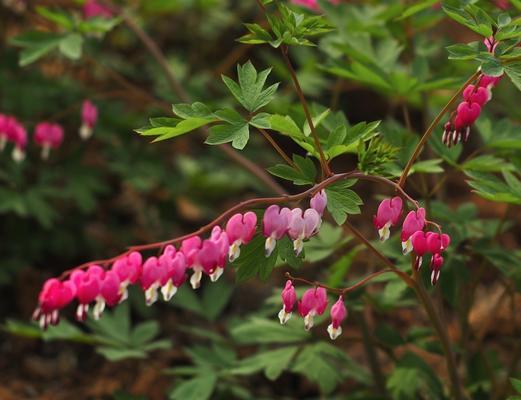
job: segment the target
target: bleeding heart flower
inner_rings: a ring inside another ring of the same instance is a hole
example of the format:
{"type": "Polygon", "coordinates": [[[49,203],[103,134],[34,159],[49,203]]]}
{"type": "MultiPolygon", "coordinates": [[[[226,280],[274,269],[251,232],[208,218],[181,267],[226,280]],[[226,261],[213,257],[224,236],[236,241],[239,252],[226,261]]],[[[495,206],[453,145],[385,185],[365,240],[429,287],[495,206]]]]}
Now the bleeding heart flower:
{"type": "Polygon", "coordinates": [[[320,216],[322,216],[327,206],[327,197],[326,190],[322,189],[313,196],[310,201],[310,207],[316,210],[320,216]]]}
{"type": "Polygon", "coordinates": [[[92,265],[86,270],[76,270],[72,272],[70,279],[74,284],[76,288],[76,297],[79,303],[76,312],[76,316],[77,320],[82,321],[86,320],[89,304],[96,300],[97,296],[100,294],[101,284],[105,274],[105,270],[97,265],[92,265]]]}
{"type": "Polygon", "coordinates": [[[331,339],[334,340],[342,333],[342,329],[341,325],[342,321],[346,318],[347,314],[347,310],[345,306],[343,296],[340,296],[339,298],[331,308],[330,314],[332,322],[328,325],[327,330],[329,334],[331,339]]]}
{"type": "Polygon", "coordinates": [[[281,208],[277,205],[271,205],[265,211],[263,219],[263,234],[266,238],[265,247],[266,253],[266,257],[269,257],[275,248],[277,239],[278,241],[288,232],[289,218],[292,211],[288,208],[279,209],[281,208]]]}
{"type": "Polygon", "coordinates": [[[291,280],[287,280],[284,288],[281,294],[283,306],[278,315],[281,324],[286,324],[291,317],[293,309],[297,299],[296,292],[291,280]]]}
{"type": "Polygon", "coordinates": [[[240,245],[249,243],[255,234],[257,219],[256,213],[248,212],[244,214],[234,214],[228,221],[225,230],[229,240],[230,245],[229,250],[229,261],[232,262],[240,256],[240,245]]]}
{"type": "Polygon", "coordinates": [[[328,302],[327,297],[327,293],[325,289],[321,287],[317,287],[306,290],[298,304],[299,313],[304,319],[305,329],[308,330],[313,326],[313,320],[314,316],[323,314],[327,306],[328,302]]]}
{"type": "Polygon", "coordinates": [[[59,321],[59,311],[70,303],[76,294],[76,287],[72,281],[63,281],[54,278],[46,280],[39,295],[39,304],[32,316],[33,320],[38,321],[41,328],[46,329],[50,325],[57,325],[59,321]]]}
{"type": "Polygon", "coordinates": [[[321,221],[321,217],[315,209],[311,208],[307,209],[303,214],[300,208],[291,209],[291,213],[289,217],[288,234],[293,241],[295,254],[298,256],[301,252],[303,248],[303,244],[304,240],[309,238],[317,233],[320,227],[321,221]]]}
{"type": "Polygon", "coordinates": [[[419,208],[415,211],[410,211],[405,218],[402,227],[401,237],[402,245],[402,250],[404,255],[409,253],[412,249],[412,244],[409,238],[417,231],[422,231],[425,225],[425,219],[426,213],[424,208],[419,208]]]}
{"type": "Polygon", "coordinates": [[[36,144],[42,147],[41,157],[45,160],[48,159],[51,149],[57,149],[61,145],[64,136],[63,129],[59,124],[52,123],[46,122],[41,122],[36,126],[34,136],[34,140],[36,144]]]}
{"type": "Polygon", "coordinates": [[[375,227],[378,231],[381,242],[388,239],[390,235],[390,227],[396,225],[399,219],[402,212],[402,207],[403,203],[400,197],[397,196],[391,199],[385,199],[380,203],[376,214],[373,221],[375,227]]]}

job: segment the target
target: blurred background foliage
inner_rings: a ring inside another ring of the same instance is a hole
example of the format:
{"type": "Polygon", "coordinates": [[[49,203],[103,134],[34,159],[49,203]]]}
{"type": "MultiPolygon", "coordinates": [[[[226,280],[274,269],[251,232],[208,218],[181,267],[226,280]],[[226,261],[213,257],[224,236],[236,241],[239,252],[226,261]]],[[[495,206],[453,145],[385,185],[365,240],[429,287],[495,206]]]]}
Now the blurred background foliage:
{"type": "MultiPolygon", "coordinates": [[[[126,16],[81,25],[81,0],[41,1],[21,9],[8,0],[0,7],[2,42],[0,53],[0,112],[15,115],[30,130],[41,120],[59,121],[66,129],[65,143],[45,163],[30,144],[26,161],[16,165],[5,151],[0,157],[0,266],[2,341],[0,345],[0,398],[207,399],[255,398],[448,399],[442,350],[410,290],[394,276],[382,276],[378,284],[352,292],[347,299],[350,314],[342,338],[331,344],[320,328],[306,333],[296,318],[284,328],[273,318],[280,306],[279,292],[287,265],[278,265],[266,281],[250,280],[237,285],[231,267],[222,280],[195,293],[185,288],[168,304],[145,308],[140,291],[131,292],[129,304],[81,327],[70,318],[44,333],[28,322],[42,280],[85,261],[118,254],[126,245],[161,240],[192,231],[235,203],[254,196],[273,194],[273,189],[218,147],[206,146],[202,132],[155,144],[133,132],[154,117],[171,116],[171,104],[198,100],[214,108],[235,104],[219,76],[234,77],[236,64],[251,60],[258,70],[273,67],[269,82],[282,82],[267,112],[292,115],[301,127],[304,120],[282,58],[274,48],[237,43],[246,32],[243,22],[263,22],[256,3],[221,0],[155,0],[119,2],[126,16]],[[88,97],[98,106],[100,119],[92,139],[85,142],[78,137],[81,102],[88,97]],[[156,42],[176,80],[173,84],[138,35],[142,29],[156,42]],[[32,31],[45,32],[45,39],[23,36],[32,31]]],[[[521,150],[519,92],[505,79],[496,89],[467,146],[448,149],[441,145],[439,128],[422,160],[415,164],[408,188],[454,238],[439,285],[431,293],[447,324],[467,394],[474,399],[502,399],[519,389],[520,323],[521,256],[520,252],[521,150]]],[[[331,110],[319,127],[321,137],[330,138],[338,120],[357,141],[331,151],[337,172],[357,168],[391,177],[397,177],[429,121],[477,65],[469,61],[448,61],[445,46],[479,39],[476,34],[452,21],[434,1],[343,1],[338,5],[319,2],[331,31],[317,39],[318,47],[292,47],[291,54],[303,88],[316,115],[331,110]]],[[[303,276],[344,287],[380,266],[332,219],[306,247],[305,263],[297,263],[303,276]]],[[[241,154],[263,169],[270,167],[274,178],[287,192],[295,191],[290,177],[273,167],[280,161],[260,135],[251,133],[249,145],[241,154]]],[[[369,237],[374,237],[371,217],[384,189],[363,182],[355,187],[364,204],[360,215],[347,216],[369,237]]],[[[519,14],[519,2],[477,2],[495,18],[503,12],[496,3],[507,3],[512,18],[519,14]]],[[[409,263],[397,254],[398,237],[380,247],[406,271],[409,263]]],[[[306,157],[306,150],[283,134],[276,139],[288,153],[306,157]]],[[[358,205],[339,217],[357,213],[358,205]]]]}

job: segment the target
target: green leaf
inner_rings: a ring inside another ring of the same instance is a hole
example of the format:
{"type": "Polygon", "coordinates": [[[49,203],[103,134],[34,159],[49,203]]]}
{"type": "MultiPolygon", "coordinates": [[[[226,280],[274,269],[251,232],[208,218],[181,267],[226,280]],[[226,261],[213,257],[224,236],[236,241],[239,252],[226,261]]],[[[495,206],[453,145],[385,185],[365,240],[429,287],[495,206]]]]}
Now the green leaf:
{"type": "Polygon", "coordinates": [[[429,8],[438,2],[437,0],[424,0],[422,1],[416,2],[412,5],[406,7],[399,18],[396,18],[399,20],[407,18],[429,8]]]}
{"type": "Polygon", "coordinates": [[[252,318],[247,321],[233,327],[230,332],[235,341],[242,344],[284,343],[291,343],[303,341],[309,338],[310,334],[302,328],[302,323],[290,321],[287,325],[282,325],[278,322],[260,318],[252,318]]]}
{"type": "Polygon", "coordinates": [[[137,131],[140,135],[147,136],[158,136],[153,142],[161,141],[177,137],[195,130],[210,123],[216,121],[203,118],[191,118],[180,121],[175,127],[168,126],[156,127],[141,129],[137,131]]]}
{"type": "Polygon", "coordinates": [[[517,393],[521,394],[521,381],[520,379],[510,378],[510,383],[511,381],[512,386],[517,393]]]}
{"type": "Polygon", "coordinates": [[[487,75],[496,77],[501,76],[504,72],[504,67],[502,66],[500,61],[496,59],[490,59],[481,64],[482,72],[487,75]]]}
{"type": "Polygon", "coordinates": [[[270,117],[270,123],[271,129],[288,136],[298,139],[304,139],[304,134],[290,116],[286,116],[275,114],[270,117]]]}
{"type": "Polygon", "coordinates": [[[246,145],[249,139],[249,126],[247,122],[243,124],[239,125],[226,124],[228,125],[217,125],[211,128],[210,129],[210,134],[206,140],[205,143],[212,145],[216,145],[225,143],[232,142],[232,146],[237,149],[242,150],[246,145]]]}
{"type": "Polygon", "coordinates": [[[270,173],[281,178],[292,181],[296,185],[310,185],[315,182],[317,173],[316,166],[310,158],[305,158],[298,155],[293,155],[293,160],[295,164],[296,168],[286,164],[279,164],[267,169],[270,173]]]}
{"type": "Polygon", "coordinates": [[[512,83],[516,86],[518,90],[521,90],[521,62],[517,62],[515,63],[511,63],[505,64],[505,72],[507,76],[511,79],[512,83]]]}
{"type": "Polygon", "coordinates": [[[348,189],[353,183],[343,181],[345,182],[339,182],[329,186],[326,190],[328,201],[327,208],[338,225],[342,225],[350,214],[360,214],[360,207],[363,203],[362,199],[352,190],[348,189]]]}
{"type": "Polygon", "coordinates": [[[515,168],[513,166],[502,159],[492,155],[481,155],[469,160],[462,164],[462,168],[466,170],[472,171],[491,172],[498,172],[504,170],[512,170],[515,168]]]}
{"type": "Polygon", "coordinates": [[[11,39],[10,43],[16,46],[22,47],[23,49],[20,55],[19,63],[21,67],[28,65],[42,57],[58,47],[63,38],[62,34],[47,32],[29,31],[11,39]]]}
{"type": "MultiPolygon", "coordinates": [[[[317,115],[312,118],[313,126],[316,128],[321,124],[330,113],[331,111],[330,109],[326,109],[318,115],[317,115]]],[[[311,129],[309,125],[306,120],[303,127],[303,132],[306,137],[310,135],[311,133],[311,129]]]]}
{"type": "Polygon", "coordinates": [[[246,245],[241,247],[241,255],[232,265],[237,269],[236,278],[238,282],[241,282],[259,275],[263,279],[267,279],[270,275],[276,263],[278,254],[278,250],[277,247],[269,257],[265,257],[265,238],[261,235],[257,235],[246,245]]]}
{"type": "Polygon", "coordinates": [[[480,42],[473,42],[468,44],[456,44],[446,47],[446,48],[449,53],[449,59],[460,60],[473,60],[480,51],[478,47],[480,42]]]}
{"type": "Polygon", "coordinates": [[[171,393],[170,392],[169,398],[173,400],[206,400],[210,398],[215,388],[217,381],[217,375],[211,371],[205,371],[203,374],[194,378],[177,385],[171,393]]]}
{"type": "Polygon", "coordinates": [[[328,270],[330,274],[327,281],[327,285],[333,287],[337,287],[341,285],[351,266],[354,259],[361,249],[359,247],[355,247],[350,250],[331,265],[328,270]]]}
{"type": "Polygon", "coordinates": [[[131,333],[130,337],[130,341],[134,346],[138,346],[143,345],[148,342],[154,339],[158,334],[160,329],[157,321],[148,321],[137,325],[131,333]]]}
{"type": "Polygon", "coordinates": [[[201,304],[204,316],[210,321],[215,321],[220,316],[227,305],[228,305],[232,295],[234,287],[224,279],[222,279],[210,285],[207,285],[204,289],[201,304]]]}
{"type": "Polygon", "coordinates": [[[262,351],[250,357],[241,360],[238,366],[232,369],[231,373],[235,375],[249,375],[259,371],[263,370],[267,378],[271,380],[275,380],[280,376],[283,371],[287,369],[290,363],[298,349],[296,346],[289,346],[278,349],[267,351],[262,351]]]}
{"type": "Polygon", "coordinates": [[[416,162],[412,167],[411,169],[411,173],[440,173],[444,172],[443,168],[439,165],[442,163],[442,159],[437,158],[439,159],[433,159],[416,162]]]}
{"type": "Polygon", "coordinates": [[[50,21],[68,30],[72,30],[74,26],[73,20],[68,14],[63,11],[56,9],[52,10],[48,8],[40,6],[37,6],[36,9],[37,13],[45,18],[50,21]]]}
{"type": "Polygon", "coordinates": [[[178,116],[183,119],[196,118],[202,118],[213,119],[214,117],[211,111],[208,106],[203,103],[199,102],[194,102],[193,104],[189,104],[183,103],[172,105],[173,112],[178,116]]]}
{"type": "Polygon", "coordinates": [[[83,38],[80,34],[76,33],[71,33],[66,36],[60,41],[59,45],[59,49],[62,54],[71,59],[76,60],[80,58],[82,53],[83,38]]]}

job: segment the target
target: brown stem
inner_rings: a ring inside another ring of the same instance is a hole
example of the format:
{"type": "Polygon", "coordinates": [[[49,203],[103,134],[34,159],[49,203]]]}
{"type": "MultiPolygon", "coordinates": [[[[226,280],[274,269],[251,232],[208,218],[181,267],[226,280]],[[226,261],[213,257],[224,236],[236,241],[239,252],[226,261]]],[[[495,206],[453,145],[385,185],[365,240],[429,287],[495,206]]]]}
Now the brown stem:
{"type": "Polygon", "coordinates": [[[411,157],[408,161],[399,179],[398,184],[401,187],[403,187],[407,178],[411,168],[414,163],[420,154],[424,146],[430,137],[436,127],[445,114],[450,108],[458,98],[465,88],[467,86],[473,82],[482,73],[479,71],[477,71],[463,84],[451,98],[434,119],[427,129],[418,143],[411,157]]]}
{"type": "Polygon", "coordinates": [[[401,279],[410,287],[414,290],[423,307],[427,313],[430,321],[437,333],[444,351],[451,383],[451,390],[453,394],[453,398],[457,400],[463,399],[460,383],[455,360],[450,344],[448,336],[429,296],[418,277],[418,275],[414,267],[412,272],[416,275],[414,280],[406,273],[396,268],[394,264],[377,249],[373,246],[371,242],[362,235],[353,225],[346,221],[345,224],[357,238],[360,241],[368,247],[373,253],[398,274],[401,279]]]}
{"type": "Polygon", "coordinates": [[[415,283],[414,288],[418,298],[422,304],[433,326],[436,331],[442,346],[444,352],[451,385],[451,390],[453,398],[457,400],[465,399],[464,398],[462,391],[454,355],[447,332],[443,325],[427,292],[420,278],[418,271],[413,266],[414,281],[415,283]]]}
{"type": "MultiPolygon", "coordinates": [[[[137,251],[157,249],[161,248],[169,244],[174,244],[191,237],[202,234],[210,230],[230,216],[245,209],[261,205],[288,203],[299,201],[325,188],[342,179],[354,179],[378,181],[385,184],[395,187],[396,183],[386,179],[367,175],[361,172],[353,171],[336,174],[331,176],[310,188],[300,193],[292,195],[285,194],[277,197],[254,198],[242,202],[225,211],[208,224],[193,232],[185,235],[164,241],[141,245],[137,245],[129,246],[126,251],[112,258],[90,261],[63,272],[60,276],[60,280],[66,278],[73,270],[87,268],[92,265],[97,264],[102,266],[106,266],[120,257],[128,254],[132,251],[137,251]]],[[[401,274],[410,279],[408,275],[398,269],[396,273],[401,274]]],[[[394,265],[384,257],[394,269],[394,265]]],[[[401,191],[408,196],[403,190],[401,191]]]]}
{"type": "Polygon", "coordinates": [[[281,52],[283,57],[291,76],[297,95],[298,96],[304,111],[308,125],[309,125],[314,142],[316,148],[319,154],[321,167],[323,173],[327,178],[333,174],[330,169],[324,154],[320,140],[316,131],[308,105],[302,90],[298,79],[296,73],[290,60],[288,54],[288,46],[281,46],[281,52]]]}
{"type": "Polygon", "coordinates": [[[286,162],[287,163],[294,168],[297,169],[297,167],[291,159],[284,151],[276,142],[271,136],[268,132],[261,128],[257,128],[261,133],[277,152],[286,162]]]}

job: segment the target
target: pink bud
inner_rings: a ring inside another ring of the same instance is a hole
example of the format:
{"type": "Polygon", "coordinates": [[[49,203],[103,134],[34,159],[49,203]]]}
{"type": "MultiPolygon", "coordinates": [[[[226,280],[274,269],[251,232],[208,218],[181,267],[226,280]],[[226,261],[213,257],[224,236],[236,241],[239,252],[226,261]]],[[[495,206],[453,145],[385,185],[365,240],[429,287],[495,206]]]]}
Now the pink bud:
{"type": "Polygon", "coordinates": [[[45,122],[41,122],[36,126],[34,136],[34,140],[36,144],[42,147],[42,154],[41,152],[42,159],[47,159],[51,148],[54,149],[58,148],[62,143],[64,134],[63,129],[59,124],[45,122]]]}
{"type": "Polygon", "coordinates": [[[226,225],[226,233],[230,242],[229,257],[231,263],[240,256],[240,245],[249,243],[255,234],[257,219],[256,213],[248,212],[244,214],[234,214],[228,221],[226,225]]]}
{"type": "Polygon", "coordinates": [[[176,252],[175,247],[169,244],[164,250],[163,253],[159,259],[159,263],[161,264],[161,268],[165,271],[160,282],[162,295],[165,301],[169,301],[177,291],[178,287],[182,285],[186,279],[186,263],[184,254],[181,252],[176,252]]]}
{"type": "Polygon", "coordinates": [[[404,254],[409,253],[412,249],[412,244],[410,241],[410,237],[417,231],[422,231],[425,225],[425,219],[426,213],[424,208],[419,208],[415,211],[410,211],[405,218],[402,227],[401,237],[402,245],[402,250],[404,254]]]}
{"type": "Polygon", "coordinates": [[[345,306],[343,296],[340,296],[339,298],[332,307],[330,313],[332,321],[330,325],[328,326],[327,330],[329,334],[331,339],[334,340],[342,333],[341,322],[346,318],[347,314],[347,310],[345,306]]]}
{"type": "Polygon", "coordinates": [[[82,124],[79,133],[81,138],[85,140],[92,136],[93,130],[98,118],[98,112],[97,108],[93,103],[88,100],[84,100],[82,107],[82,124]]]}
{"type": "Polygon", "coordinates": [[[158,257],[152,256],[154,257],[150,257],[144,262],[141,275],[140,282],[142,288],[145,292],[145,296],[146,304],[149,306],[156,302],[158,297],[158,293],[157,292],[166,273],[165,265],[159,263],[158,257]]]}
{"type": "Polygon", "coordinates": [[[417,231],[411,236],[410,240],[412,244],[413,249],[416,255],[414,266],[416,270],[419,270],[422,264],[423,256],[428,250],[427,237],[424,231],[417,231]]]}
{"type": "Polygon", "coordinates": [[[101,281],[103,280],[105,272],[100,266],[94,265],[89,267],[86,271],[82,270],[77,270],[72,273],[70,279],[76,287],[76,297],[79,304],[76,313],[76,318],[80,321],[84,321],[86,318],[90,303],[93,302],[100,293],[101,285],[101,281]]]}
{"type": "Polygon", "coordinates": [[[431,284],[435,286],[438,281],[440,276],[442,266],[444,261],[443,257],[439,254],[433,254],[431,261],[431,284]]]}
{"type": "Polygon", "coordinates": [[[434,232],[428,232],[426,236],[427,236],[427,241],[428,251],[434,254],[436,253],[440,253],[446,249],[450,244],[450,236],[446,234],[441,234],[434,232]]]}
{"type": "Polygon", "coordinates": [[[299,313],[304,319],[305,327],[308,331],[313,325],[313,317],[317,315],[322,315],[326,308],[328,303],[327,298],[327,293],[325,289],[321,287],[306,290],[298,304],[299,313]]]}
{"type": "Polygon", "coordinates": [[[483,75],[479,81],[479,85],[480,87],[484,87],[490,89],[494,87],[499,83],[503,76],[503,75],[495,77],[487,75],[483,75]]]}
{"type": "Polygon", "coordinates": [[[10,134],[9,132],[10,139],[14,144],[15,146],[12,153],[12,158],[15,162],[19,163],[25,159],[25,150],[27,143],[27,133],[24,127],[15,120],[10,127],[10,134]]]}
{"type": "Polygon", "coordinates": [[[384,241],[388,239],[390,235],[390,226],[393,226],[397,224],[399,219],[402,212],[402,207],[403,203],[400,197],[397,196],[391,199],[384,199],[380,204],[378,208],[376,216],[374,216],[374,226],[378,231],[380,238],[380,240],[384,241]]]}
{"type": "Polygon", "coordinates": [[[484,87],[476,87],[473,85],[468,85],[463,92],[463,97],[466,102],[471,103],[478,103],[481,107],[485,104],[490,100],[491,96],[491,91],[484,87]]]}
{"type": "Polygon", "coordinates": [[[323,188],[313,196],[310,201],[310,207],[316,210],[320,216],[322,216],[327,205],[327,196],[326,192],[323,188]]]}
{"type": "Polygon", "coordinates": [[[68,305],[73,299],[76,293],[76,288],[73,282],[69,281],[63,282],[57,279],[53,278],[47,280],[44,284],[39,296],[39,305],[33,314],[33,319],[39,322],[39,324],[42,329],[46,329],[48,325],[56,325],[59,321],[59,310],[68,305]]]}
{"type": "Polygon", "coordinates": [[[294,248],[296,255],[300,254],[303,248],[303,240],[309,238],[317,233],[320,227],[321,221],[321,217],[315,209],[309,208],[302,215],[302,209],[296,208],[291,210],[291,213],[289,218],[288,233],[289,237],[293,240],[294,248]]]}
{"type": "Polygon", "coordinates": [[[297,299],[295,290],[291,280],[287,280],[287,281],[281,295],[283,304],[283,307],[278,314],[279,318],[281,324],[286,324],[291,317],[294,306],[297,299]]]}
{"type": "Polygon", "coordinates": [[[290,208],[283,208],[282,211],[278,205],[271,205],[265,211],[263,219],[263,235],[267,238],[265,244],[266,256],[269,257],[275,248],[277,240],[281,239],[288,231],[289,217],[291,213],[290,208]]]}
{"type": "Polygon", "coordinates": [[[481,106],[477,103],[461,102],[457,108],[457,115],[461,120],[464,126],[469,126],[473,124],[479,116],[481,111],[481,106]]]}
{"type": "Polygon", "coordinates": [[[112,11],[107,7],[100,3],[96,0],[86,0],[83,7],[83,15],[85,19],[89,19],[97,17],[104,18],[112,18],[112,11]]]}

